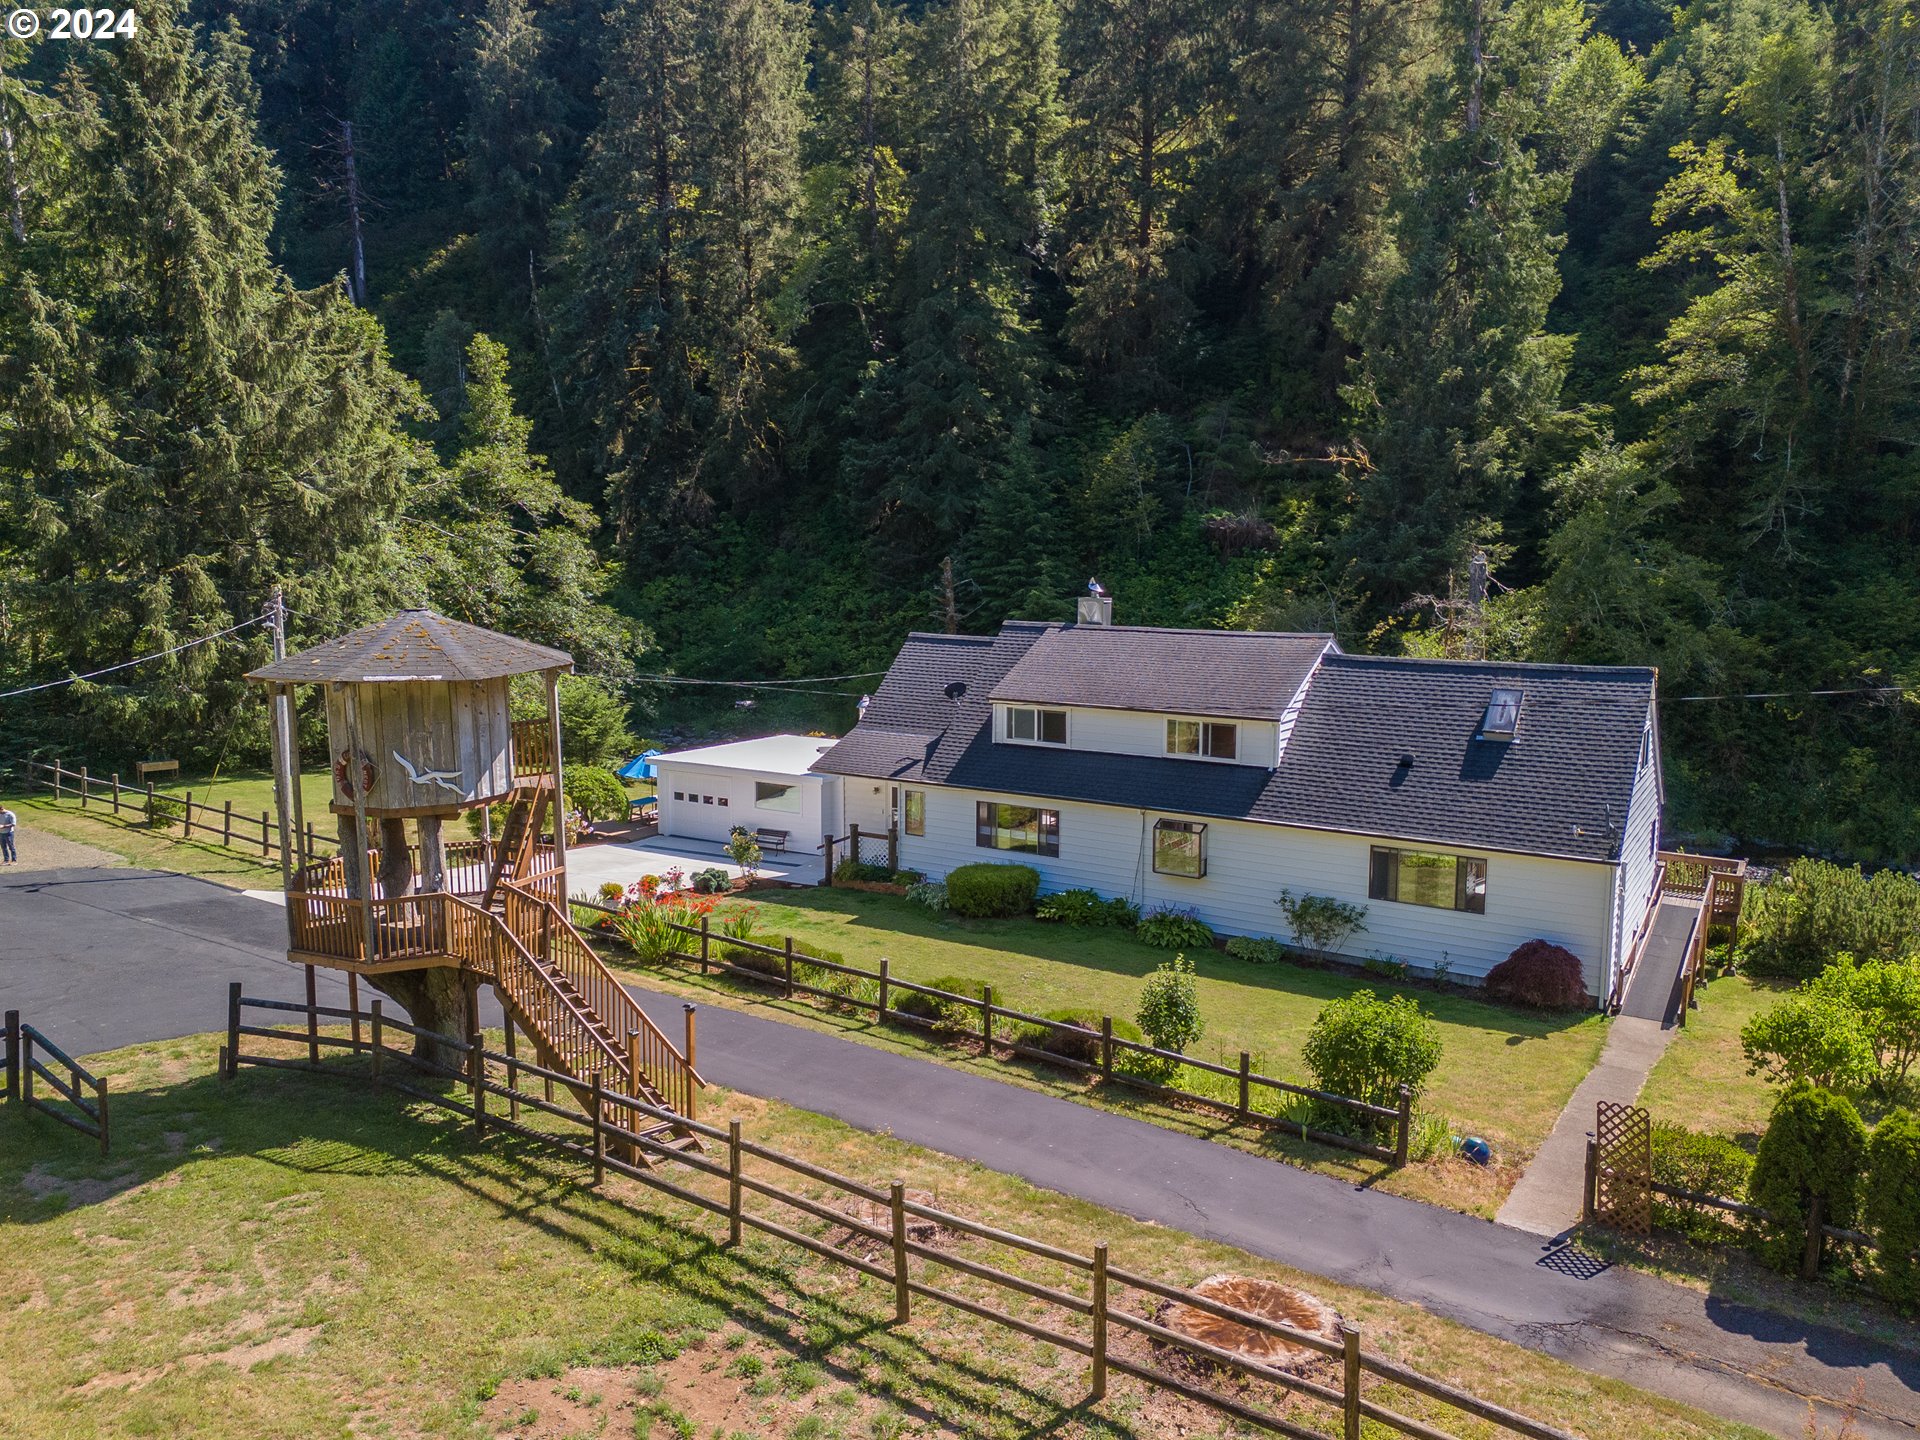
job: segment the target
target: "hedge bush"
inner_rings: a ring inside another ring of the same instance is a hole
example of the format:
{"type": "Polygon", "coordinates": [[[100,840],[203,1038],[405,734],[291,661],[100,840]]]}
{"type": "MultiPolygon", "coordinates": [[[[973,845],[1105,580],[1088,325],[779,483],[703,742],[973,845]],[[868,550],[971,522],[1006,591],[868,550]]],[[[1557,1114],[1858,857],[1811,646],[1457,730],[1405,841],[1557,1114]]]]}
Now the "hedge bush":
{"type": "Polygon", "coordinates": [[[1820,1088],[1853,1091],[1865,1085],[1875,1074],[1875,1055],[1858,1013],[1850,1005],[1833,995],[1803,991],[1788,995],[1769,1008],[1752,1016],[1741,1028],[1741,1044],[1749,1072],[1783,1084],[1804,1080],[1820,1088]]]}
{"type": "MultiPolygon", "coordinates": [[[[889,991],[890,1009],[931,1022],[940,1028],[972,1029],[978,1010],[959,1001],[923,994],[918,991],[895,988],[889,991]]],[[[977,1001],[984,997],[988,983],[973,977],[948,975],[926,982],[930,988],[977,1001]]]]}
{"type": "Polygon", "coordinates": [[[1862,1207],[1864,1226],[1876,1236],[1881,1247],[1874,1266],[1874,1286],[1887,1301],[1907,1311],[1920,1308],[1920,1234],[1920,1117],[1901,1107],[1888,1113],[1875,1129],[1867,1147],[1867,1176],[1862,1207]]]}
{"type": "MultiPolygon", "coordinates": [[[[1735,1199],[1747,1194],[1754,1158],[1752,1154],[1728,1137],[1662,1124],[1652,1128],[1652,1172],[1654,1181],[1706,1195],[1735,1199]]],[[[1731,1213],[1685,1200],[1654,1196],[1655,1222],[1703,1243],[1727,1240],[1739,1233],[1731,1213]]]]}
{"type": "Polygon", "coordinates": [[[628,813],[628,797],[624,785],[612,771],[593,765],[573,765],[566,768],[564,774],[564,791],[569,808],[582,819],[593,821],[625,819],[628,813]]]}
{"type": "Polygon", "coordinates": [[[1749,1185],[1748,1200],[1771,1215],[1771,1222],[1762,1222],[1756,1248],[1764,1263],[1785,1273],[1796,1273],[1804,1252],[1808,1213],[1814,1196],[1821,1196],[1823,1223],[1838,1227],[1851,1227],[1855,1221],[1867,1140],[1866,1130],[1852,1103],[1840,1094],[1800,1081],[1790,1087],[1777,1103],[1760,1142],[1749,1185]]]}
{"type": "Polygon", "coordinates": [[[972,918],[1002,918],[1025,914],[1033,908],[1040,882],[1039,872],[1031,866],[1019,864],[975,863],[958,867],[948,873],[945,882],[948,907],[956,914],[972,918]]]}
{"type": "MultiPolygon", "coordinates": [[[[1383,1001],[1369,989],[1325,1004],[1312,1024],[1302,1052],[1317,1088],[1383,1106],[1397,1106],[1399,1085],[1407,1085],[1416,1102],[1441,1058],[1442,1048],[1436,1026],[1411,997],[1399,994],[1383,1001]]],[[[1351,1113],[1343,1111],[1329,1119],[1350,1124],[1351,1113]]]]}
{"type": "Polygon", "coordinates": [[[1225,943],[1225,951],[1231,957],[1255,964],[1278,963],[1288,958],[1287,946],[1277,938],[1261,936],[1232,936],[1225,943]]]}
{"type": "Polygon", "coordinates": [[[1140,921],[1139,907],[1123,897],[1105,899],[1092,889],[1076,888],[1043,897],[1037,903],[1035,913],[1039,919],[1079,927],[1107,927],[1132,928],[1140,921]]]}
{"type": "Polygon", "coordinates": [[[1540,938],[1524,942],[1488,973],[1483,985],[1490,998],[1532,1008],[1549,1009],[1586,1008],[1593,1003],[1585,985],[1580,960],[1571,951],[1540,938]]]}
{"type": "MultiPolygon", "coordinates": [[[[1010,1037],[1013,1043],[1084,1064],[1096,1064],[1100,1061],[1102,1012],[1086,1007],[1067,1007],[1046,1012],[1043,1018],[1061,1023],[1066,1029],[1023,1022],[1015,1026],[1010,1037]]],[[[1138,1043],[1142,1041],[1142,1032],[1132,1023],[1122,1018],[1113,1018],[1112,1026],[1113,1037],[1138,1043]]]]}
{"type": "Polygon", "coordinates": [[[1843,952],[1863,959],[1893,960],[1920,951],[1920,882],[1889,868],[1866,878],[1858,866],[1844,867],[1817,860],[1795,860],[1781,879],[1748,889],[1743,918],[1743,965],[1753,975],[1806,979],[1817,974],[1843,952]]]}

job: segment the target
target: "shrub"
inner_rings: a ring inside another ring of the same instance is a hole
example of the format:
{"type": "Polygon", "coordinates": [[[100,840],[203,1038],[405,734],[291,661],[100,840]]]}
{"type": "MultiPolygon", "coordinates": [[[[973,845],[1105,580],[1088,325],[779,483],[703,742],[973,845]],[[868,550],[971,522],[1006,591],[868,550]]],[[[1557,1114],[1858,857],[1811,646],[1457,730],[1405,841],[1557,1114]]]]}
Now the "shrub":
{"type": "Polygon", "coordinates": [[[1277,963],[1286,959],[1287,953],[1285,945],[1273,937],[1235,936],[1228,939],[1225,944],[1226,953],[1231,957],[1257,964],[1277,963]]]}
{"type": "Polygon", "coordinates": [[[625,901],[627,892],[625,887],[616,882],[605,882],[599,886],[597,894],[598,903],[610,909],[618,909],[625,901]]]}
{"type": "Polygon", "coordinates": [[[1849,1099],[1798,1080],[1780,1097],[1762,1137],[1750,1179],[1748,1199],[1773,1217],[1762,1223],[1756,1249],[1765,1263],[1787,1274],[1797,1271],[1804,1251],[1808,1213],[1813,1197],[1821,1197],[1823,1223],[1839,1227],[1853,1226],[1867,1139],[1864,1125],[1849,1099]]]}
{"type": "Polygon", "coordinates": [[[1276,903],[1282,910],[1289,924],[1294,943],[1317,959],[1328,960],[1358,931],[1363,929],[1368,907],[1340,901],[1333,897],[1305,894],[1296,898],[1290,890],[1284,890],[1276,903]]]}
{"type": "Polygon", "coordinates": [[[1792,863],[1783,878],[1749,890],[1745,918],[1744,967],[1754,975],[1810,979],[1843,952],[1864,959],[1893,960],[1920,950],[1920,883],[1894,870],[1884,870],[1867,879],[1857,866],[1848,868],[1805,858],[1792,863]]]}
{"type": "Polygon", "coordinates": [[[1410,978],[1411,969],[1407,962],[1384,956],[1375,955],[1369,957],[1363,962],[1362,969],[1367,974],[1389,980],[1403,982],[1410,978]]]}
{"type": "Polygon", "coordinates": [[[1411,997],[1398,995],[1384,1001],[1368,989],[1324,1005],[1311,1026],[1302,1052],[1317,1088],[1379,1105],[1396,1105],[1399,1085],[1406,1084],[1416,1101],[1440,1060],[1442,1049],[1436,1026],[1411,997]]]}
{"type": "MultiPolygon", "coordinates": [[[[753,906],[744,906],[723,919],[719,927],[722,935],[732,941],[762,942],[757,927],[757,913],[753,906]]],[[[784,973],[784,964],[756,951],[748,950],[741,946],[722,943],[719,947],[719,958],[726,963],[756,969],[765,969],[767,964],[773,964],[776,973],[784,973]]]]}
{"type": "Polygon", "coordinates": [[[186,813],[186,806],[183,799],[155,793],[149,800],[147,806],[147,822],[150,828],[169,829],[182,823],[186,813]]]}
{"type": "Polygon", "coordinates": [[[1213,930],[1190,908],[1160,906],[1138,922],[1136,935],[1145,943],[1156,948],[1179,950],[1209,948],[1213,941],[1213,930]]]}
{"type": "MultiPolygon", "coordinates": [[[[1023,1022],[1016,1026],[1011,1037],[1014,1043],[1084,1064],[1096,1064],[1100,1061],[1102,1013],[1086,1007],[1070,1007],[1046,1012],[1045,1019],[1061,1023],[1059,1027],[1023,1022]]],[[[1111,1021],[1114,1038],[1138,1042],[1142,1041],[1142,1031],[1124,1018],[1116,1018],[1111,1021]]]]}
{"type": "Polygon", "coordinates": [[[710,913],[714,904],[712,900],[673,894],[656,898],[635,896],[630,891],[628,907],[613,921],[616,930],[643,961],[656,962],[666,959],[670,951],[680,947],[683,938],[673,926],[698,924],[701,916],[710,913]]]}
{"type": "Polygon", "coordinates": [[[1163,962],[1146,978],[1136,1015],[1137,1024],[1156,1048],[1181,1053],[1204,1032],[1204,1021],[1200,1013],[1193,965],[1182,953],[1170,961],[1163,962]]]}
{"type": "Polygon", "coordinates": [[[1031,866],[1020,864],[976,863],[958,867],[948,873],[945,883],[948,906],[955,914],[975,918],[1011,917],[1027,913],[1033,906],[1040,882],[1039,872],[1031,866]]]}
{"type": "Polygon", "coordinates": [[[736,826],[729,832],[728,851],[731,859],[750,875],[757,871],[763,860],[763,851],[755,836],[744,827],[736,826]]]}
{"type": "Polygon", "coordinates": [[[1875,1074],[1873,1050],[1856,1010],[1833,995],[1804,990],[1789,995],[1747,1021],[1741,1031],[1741,1043],[1750,1074],[1763,1075],[1778,1083],[1805,1081],[1826,1089],[1856,1090],[1875,1074]]]}
{"type": "Polygon", "coordinates": [[[570,765],[564,771],[564,789],[568,806],[580,818],[592,821],[624,819],[628,812],[628,798],[624,785],[612,771],[592,765],[570,765]]]}
{"type": "MultiPolygon", "coordinates": [[[[971,1029],[978,1010],[959,1000],[924,994],[914,990],[892,989],[889,995],[890,1008],[927,1021],[942,1029],[971,1029]]],[[[926,982],[929,988],[978,1001],[986,995],[986,983],[972,977],[947,975],[926,982]]]]}
{"type": "Polygon", "coordinates": [[[945,883],[922,881],[908,885],[906,898],[911,901],[937,914],[946,912],[950,907],[945,883]]]}
{"type": "Polygon", "coordinates": [[[726,894],[732,889],[732,878],[724,868],[713,867],[693,872],[689,879],[689,884],[694,891],[701,894],[726,894]]]}
{"type": "Polygon", "coordinates": [[[1539,938],[1523,943],[1489,972],[1484,982],[1485,992],[1494,999],[1534,1008],[1551,1009],[1572,1009],[1592,1004],[1584,983],[1581,962],[1572,952],[1539,938]]]}
{"type": "MultiPolygon", "coordinates": [[[[1721,1135],[1700,1133],[1665,1124],[1652,1127],[1652,1172],[1654,1181],[1707,1195],[1734,1199],[1747,1193],[1754,1157],[1733,1140],[1721,1135]]],[[[1735,1232],[1727,1213],[1689,1201],[1654,1196],[1656,1222],[1703,1243],[1725,1239],[1735,1232]]]]}
{"type": "Polygon", "coordinates": [[[1914,1254],[1920,1246],[1920,1117],[1903,1107],[1889,1112],[1876,1127],[1867,1147],[1867,1176],[1862,1208],[1864,1227],[1877,1236],[1881,1248],[1875,1264],[1874,1282],[1882,1297],[1908,1311],[1920,1307],[1920,1258],[1914,1254]]]}
{"type": "Polygon", "coordinates": [[[834,867],[833,877],[835,884],[864,883],[886,883],[892,879],[893,871],[884,864],[858,861],[848,857],[838,862],[834,867]]]}
{"type": "Polygon", "coordinates": [[[1140,914],[1139,907],[1123,897],[1105,899],[1092,889],[1076,888],[1043,897],[1037,903],[1035,913],[1039,919],[1079,927],[1108,927],[1131,928],[1139,924],[1140,914]]]}
{"type": "Polygon", "coordinates": [[[1870,960],[1859,964],[1852,955],[1842,954],[1805,988],[1811,993],[1830,996],[1851,1008],[1870,1047],[1878,1074],[1877,1087],[1883,1095],[1898,1095],[1920,1054],[1920,956],[1909,956],[1897,961],[1870,960]]]}

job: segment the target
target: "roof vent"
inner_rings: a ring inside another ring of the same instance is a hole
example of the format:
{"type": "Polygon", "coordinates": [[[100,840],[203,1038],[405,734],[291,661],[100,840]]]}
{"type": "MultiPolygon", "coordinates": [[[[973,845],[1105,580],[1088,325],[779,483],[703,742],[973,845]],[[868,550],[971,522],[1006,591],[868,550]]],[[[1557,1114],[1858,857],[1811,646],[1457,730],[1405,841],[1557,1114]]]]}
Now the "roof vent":
{"type": "Polygon", "coordinates": [[[1404,753],[1399,757],[1398,764],[1398,768],[1405,770],[1410,769],[1415,765],[1415,758],[1413,754],[1409,753],[1404,753]]]}
{"type": "Polygon", "coordinates": [[[1495,740],[1511,740],[1515,737],[1524,692],[1518,689],[1495,689],[1491,694],[1480,729],[1480,738],[1495,740]]]}
{"type": "Polygon", "coordinates": [[[1080,598],[1077,605],[1077,623],[1100,626],[1112,626],[1112,596],[1095,577],[1088,582],[1088,594],[1080,598]]]}

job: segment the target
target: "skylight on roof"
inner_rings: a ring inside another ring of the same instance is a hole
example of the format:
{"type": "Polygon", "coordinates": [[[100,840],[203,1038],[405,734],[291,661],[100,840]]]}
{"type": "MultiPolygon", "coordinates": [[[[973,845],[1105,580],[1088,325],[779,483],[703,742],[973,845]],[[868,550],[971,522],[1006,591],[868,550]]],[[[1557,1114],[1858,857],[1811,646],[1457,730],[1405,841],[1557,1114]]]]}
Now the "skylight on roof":
{"type": "Polygon", "coordinates": [[[1491,694],[1483,719],[1480,733],[1483,738],[1496,739],[1512,739],[1516,735],[1518,718],[1523,698],[1523,691],[1516,689],[1495,689],[1491,694]]]}

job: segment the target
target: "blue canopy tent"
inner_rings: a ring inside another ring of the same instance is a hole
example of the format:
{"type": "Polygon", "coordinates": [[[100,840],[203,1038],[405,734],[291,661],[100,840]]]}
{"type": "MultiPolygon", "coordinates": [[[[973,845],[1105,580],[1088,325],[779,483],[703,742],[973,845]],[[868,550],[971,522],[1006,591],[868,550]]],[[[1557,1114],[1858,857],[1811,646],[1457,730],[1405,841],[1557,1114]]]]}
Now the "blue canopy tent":
{"type": "Polygon", "coordinates": [[[657,769],[651,761],[663,752],[656,748],[648,750],[619,767],[616,772],[623,780],[657,780],[657,769]]]}

